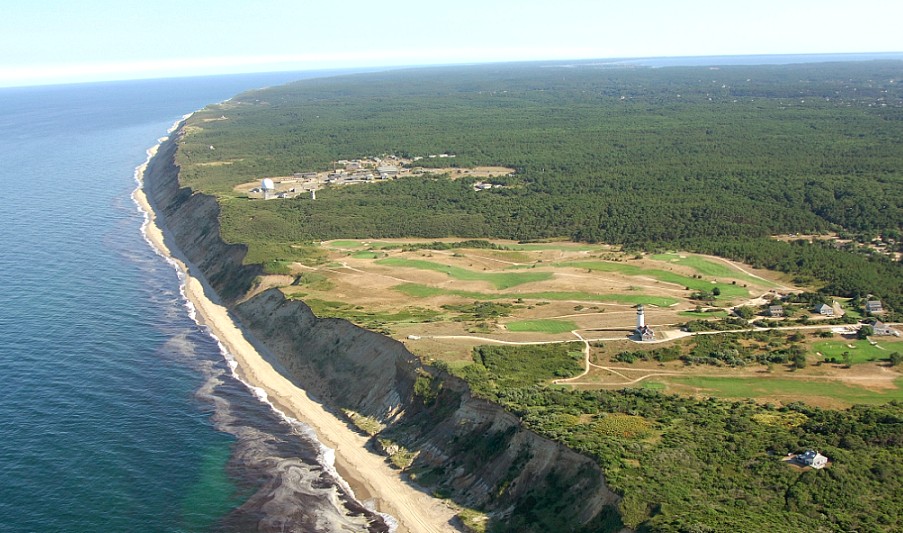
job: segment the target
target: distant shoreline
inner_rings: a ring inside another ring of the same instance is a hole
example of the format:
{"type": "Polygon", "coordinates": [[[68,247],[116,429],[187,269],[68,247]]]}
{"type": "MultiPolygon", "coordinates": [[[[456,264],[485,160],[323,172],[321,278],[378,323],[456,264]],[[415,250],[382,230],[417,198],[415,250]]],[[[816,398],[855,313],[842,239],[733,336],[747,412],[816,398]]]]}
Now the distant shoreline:
{"type": "MultiPolygon", "coordinates": [[[[318,440],[334,452],[338,481],[346,483],[358,501],[375,501],[378,510],[392,527],[397,519],[397,532],[457,531],[449,525],[455,511],[404,482],[397,471],[391,469],[382,457],[366,450],[367,438],[350,429],[345,422],[337,418],[276,370],[247,338],[242,326],[235,321],[203,278],[192,275],[191,268],[179,250],[170,248],[166,242],[173,242],[165,227],[158,224],[154,208],[145,191],[145,173],[150,162],[166,138],[162,138],[157,145],[148,150],[148,159],[136,169],[135,177],[138,186],[131,196],[146,218],[142,230],[148,243],[176,269],[182,282],[181,291],[196,312],[195,320],[207,328],[221,345],[238,377],[283,416],[303,422],[315,430],[318,440]]],[[[171,133],[189,114],[170,129],[171,133]]]]}

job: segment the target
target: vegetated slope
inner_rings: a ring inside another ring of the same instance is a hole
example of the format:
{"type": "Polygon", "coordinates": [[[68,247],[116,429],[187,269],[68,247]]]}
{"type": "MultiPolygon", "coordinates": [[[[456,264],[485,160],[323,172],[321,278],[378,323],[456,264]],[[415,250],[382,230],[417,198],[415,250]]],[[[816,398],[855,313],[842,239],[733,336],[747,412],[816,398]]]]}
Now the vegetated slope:
{"type": "Polygon", "coordinates": [[[780,408],[758,405],[752,401],[704,400],[663,395],[652,390],[632,389],[617,391],[569,391],[513,382],[484,364],[487,349],[518,360],[531,357],[518,347],[483,347],[475,364],[461,370],[476,395],[499,402],[533,429],[598,459],[610,486],[625,496],[619,506],[624,524],[643,532],[727,532],[900,531],[903,495],[903,405],[895,402],[884,406],[857,406],[845,411],[824,410],[796,403],[780,408]],[[803,469],[784,462],[787,452],[799,453],[807,449],[818,449],[833,462],[822,471],[803,469]]]}
{"type": "Polygon", "coordinates": [[[524,240],[557,237],[651,247],[665,243],[722,255],[797,274],[846,296],[874,294],[896,309],[903,308],[903,275],[899,263],[832,251],[828,245],[763,244],[764,235],[834,229],[871,236],[881,234],[900,243],[903,220],[903,66],[899,60],[804,65],[704,68],[603,68],[586,62],[572,65],[522,64],[408,70],[313,80],[246,94],[196,114],[188,122],[178,155],[184,184],[221,196],[223,233],[227,241],[249,243],[252,257],[292,255],[285,243],[343,237],[498,237],[524,240]],[[386,154],[424,157],[417,166],[503,165],[516,168],[517,174],[490,180],[501,187],[475,192],[472,179],[415,178],[319,191],[318,198],[257,202],[233,198],[233,185],[265,177],[331,168],[335,160],[386,154]],[[446,152],[455,158],[428,158],[446,152]]]}

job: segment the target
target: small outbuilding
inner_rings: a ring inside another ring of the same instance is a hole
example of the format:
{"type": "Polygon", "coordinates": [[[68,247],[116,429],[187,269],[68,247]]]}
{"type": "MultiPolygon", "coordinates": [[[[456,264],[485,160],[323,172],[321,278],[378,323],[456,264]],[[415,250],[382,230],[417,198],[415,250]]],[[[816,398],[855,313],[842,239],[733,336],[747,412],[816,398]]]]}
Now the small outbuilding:
{"type": "Polygon", "coordinates": [[[784,310],[783,306],[779,305],[772,305],[768,307],[768,315],[771,317],[784,317],[784,310]]]}

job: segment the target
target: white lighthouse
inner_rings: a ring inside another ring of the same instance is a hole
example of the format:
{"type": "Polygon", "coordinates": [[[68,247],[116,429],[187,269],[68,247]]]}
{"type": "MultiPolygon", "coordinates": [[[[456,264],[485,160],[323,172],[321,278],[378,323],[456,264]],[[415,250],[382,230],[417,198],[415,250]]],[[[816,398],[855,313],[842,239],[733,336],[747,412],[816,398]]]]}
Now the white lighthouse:
{"type": "Polygon", "coordinates": [[[650,341],[655,339],[654,331],[645,323],[645,313],[643,304],[639,304],[637,307],[637,320],[635,334],[642,341],[650,341]]]}

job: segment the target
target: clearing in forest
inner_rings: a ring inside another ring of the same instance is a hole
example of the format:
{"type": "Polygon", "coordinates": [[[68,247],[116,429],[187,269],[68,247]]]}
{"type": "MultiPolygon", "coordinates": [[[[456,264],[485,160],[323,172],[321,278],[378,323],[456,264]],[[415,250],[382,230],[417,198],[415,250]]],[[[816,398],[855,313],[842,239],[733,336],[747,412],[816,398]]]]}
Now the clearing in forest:
{"type": "MultiPolygon", "coordinates": [[[[411,351],[426,360],[442,360],[458,368],[472,363],[472,348],[481,345],[540,345],[585,340],[589,356],[583,375],[560,383],[582,388],[656,386],[671,392],[732,397],[745,392],[764,401],[787,402],[792,394],[823,405],[844,405],[858,395],[878,401],[895,392],[896,371],[864,377],[862,373],[887,357],[898,346],[877,347],[867,341],[823,338],[836,328],[804,310],[807,322],[801,326],[800,315],[774,322],[774,337],[736,341],[736,346],[710,348],[725,353],[736,350],[758,353],[738,365],[700,356],[699,340],[683,329],[688,322],[721,323],[733,316],[737,307],[750,307],[760,314],[749,321],[769,319],[762,312],[780,296],[800,291],[775,272],[762,271],[715,257],[684,253],[630,254],[610,246],[557,242],[524,244],[508,241],[477,241],[392,239],[366,240],[344,239],[320,243],[313,252],[317,264],[287,263],[278,276],[266,277],[260,286],[280,286],[289,297],[304,299],[317,315],[347,319],[405,342],[411,351]],[[672,347],[672,359],[629,364],[617,359],[620,353],[672,347]],[[639,343],[632,336],[637,323],[637,304],[645,304],[645,322],[656,331],[655,342],[639,343]],[[809,369],[792,368],[791,355],[779,356],[795,344],[804,347],[809,369]],[[767,377],[770,381],[758,388],[731,387],[730,383],[767,377]],[[788,394],[775,393],[786,381],[805,383],[788,394]],[[854,353],[849,362],[861,370],[852,373],[843,363],[843,351],[854,353]],[[850,394],[833,395],[833,386],[851,388],[850,394]],[[778,353],[770,364],[761,353],[778,353]],[[789,337],[799,327],[798,338],[789,337]]],[[[721,339],[730,334],[711,331],[697,338],[721,339]]]]}

